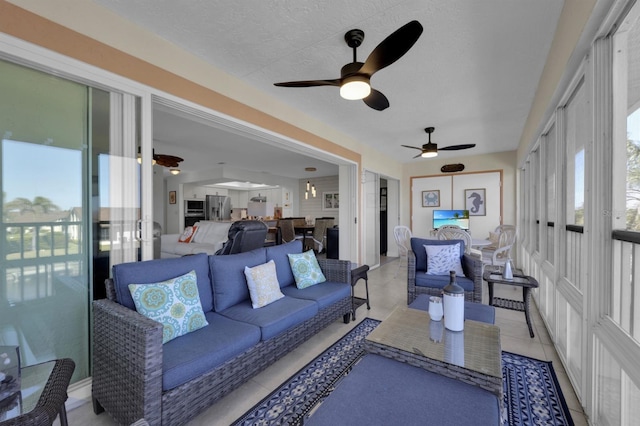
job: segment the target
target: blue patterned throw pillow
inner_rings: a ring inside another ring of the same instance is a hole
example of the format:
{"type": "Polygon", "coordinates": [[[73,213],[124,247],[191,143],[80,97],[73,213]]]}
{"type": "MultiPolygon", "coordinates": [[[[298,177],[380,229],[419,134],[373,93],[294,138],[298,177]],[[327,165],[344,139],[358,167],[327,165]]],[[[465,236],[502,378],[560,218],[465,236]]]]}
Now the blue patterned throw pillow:
{"type": "Polygon", "coordinates": [[[427,256],[427,275],[448,275],[451,270],[456,271],[456,276],[465,277],[461,264],[460,253],[460,243],[455,244],[441,245],[424,245],[427,256]]]}
{"type": "Polygon", "coordinates": [[[196,330],[208,325],[202,307],[197,286],[197,278],[194,270],[186,274],[160,283],[138,284],[129,284],[128,287],[136,307],[137,312],[163,325],[163,344],[175,338],[196,330]]]}
{"type": "Polygon", "coordinates": [[[267,305],[285,296],[280,290],[280,286],[277,278],[276,271],[275,262],[271,259],[269,262],[250,268],[245,266],[244,272],[246,277],[253,309],[256,309],[267,305]]]}
{"type": "Polygon", "coordinates": [[[288,254],[290,264],[296,283],[297,288],[301,289],[326,281],[326,279],[320,268],[313,250],[307,250],[309,251],[299,254],[288,254]]]}

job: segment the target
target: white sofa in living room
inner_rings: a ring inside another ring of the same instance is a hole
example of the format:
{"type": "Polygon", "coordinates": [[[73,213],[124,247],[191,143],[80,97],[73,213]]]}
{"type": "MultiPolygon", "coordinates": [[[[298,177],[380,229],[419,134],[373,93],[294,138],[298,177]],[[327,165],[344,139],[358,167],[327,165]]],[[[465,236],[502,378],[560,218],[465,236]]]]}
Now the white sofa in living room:
{"type": "Polygon", "coordinates": [[[196,223],[191,227],[187,227],[182,234],[167,234],[161,235],[161,258],[171,258],[200,253],[205,253],[213,256],[217,250],[221,249],[224,243],[228,238],[228,232],[232,222],[210,221],[201,221],[196,223]],[[189,230],[195,229],[195,233],[188,239],[189,230]],[[189,242],[180,242],[182,235],[182,240],[189,242]]]}

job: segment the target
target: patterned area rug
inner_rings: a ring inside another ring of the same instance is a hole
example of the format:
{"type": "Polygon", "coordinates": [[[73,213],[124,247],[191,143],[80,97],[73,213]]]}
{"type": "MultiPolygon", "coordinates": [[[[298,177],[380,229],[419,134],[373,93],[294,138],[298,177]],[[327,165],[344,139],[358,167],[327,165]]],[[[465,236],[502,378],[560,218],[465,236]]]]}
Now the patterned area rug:
{"type": "MultiPolygon", "coordinates": [[[[319,356],[300,370],[273,392],[233,423],[234,426],[243,425],[300,425],[308,413],[324,398],[329,395],[341,378],[345,376],[363,355],[362,340],[381,322],[373,319],[365,318],[362,322],[319,356]]],[[[573,422],[556,377],[551,362],[541,361],[503,351],[502,356],[503,365],[504,403],[506,412],[504,426],[525,425],[573,426],[573,422]]]]}

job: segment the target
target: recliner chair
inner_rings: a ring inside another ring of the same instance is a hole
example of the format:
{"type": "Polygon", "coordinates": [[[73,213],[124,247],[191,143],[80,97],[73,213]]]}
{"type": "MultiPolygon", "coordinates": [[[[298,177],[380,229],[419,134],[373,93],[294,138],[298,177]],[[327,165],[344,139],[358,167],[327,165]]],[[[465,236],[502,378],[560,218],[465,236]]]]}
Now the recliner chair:
{"type": "Polygon", "coordinates": [[[216,255],[226,255],[244,252],[256,249],[264,246],[268,228],[266,224],[260,221],[255,220],[235,221],[228,230],[228,239],[224,244],[222,248],[216,252],[216,255]]]}

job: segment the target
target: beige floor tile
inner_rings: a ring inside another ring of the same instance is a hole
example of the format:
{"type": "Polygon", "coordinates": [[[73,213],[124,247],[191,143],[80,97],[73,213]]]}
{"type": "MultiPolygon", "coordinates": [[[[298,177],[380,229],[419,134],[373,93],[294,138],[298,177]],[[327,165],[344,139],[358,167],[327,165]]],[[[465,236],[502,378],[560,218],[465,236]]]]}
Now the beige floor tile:
{"type": "MultiPolygon", "coordinates": [[[[276,387],[287,379],[332,344],[366,317],[383,320],[391,313],[396,306],[406,306],[406,265],[402,267],[396,277],[397,259],[369,272],[369,289],[371,310],[367,310],[365,305],[359,307],[356,313],[357,321],[347,325],[340,320],[333,323],[303,344],[295,350],[214,405],[191,422],[191,426],[227,425],[246,412],[276,387]]],[[[529,336],[524,314],[520,312],[496,308],[496,323],[501,329],[501,341],[503,350],[539,359],[552,361],[576,425],[587,425],[586,419],[560,361],[554,349],[541,317],[534,303],[531,303],[531,312],[535,336],[532,340],[529,336]]],[[[89,425],[104,426],[117,424],[106,414],[94,415],[90,403],[86,403],[68,413],[70,425],[89,425]]],[[[494,285],[495,296],[500,297],[521,300],[522,294],[521,289],[502,285],[494,285]]],[[[365,297],[365,286],[363,280],[356,285],[356,296],[365,297]]],[[[488,294],[485,282],[483,300],[488,300],[488,294]]]]}

